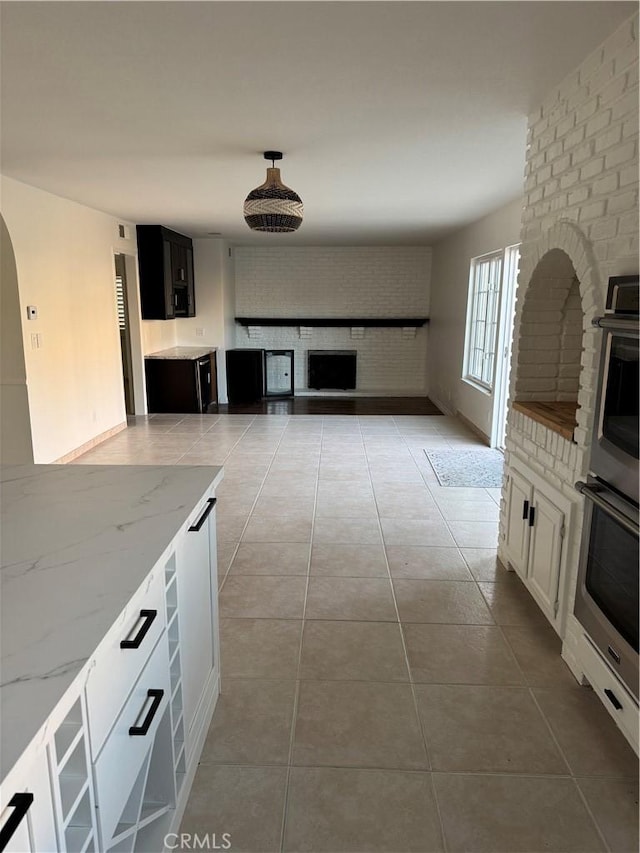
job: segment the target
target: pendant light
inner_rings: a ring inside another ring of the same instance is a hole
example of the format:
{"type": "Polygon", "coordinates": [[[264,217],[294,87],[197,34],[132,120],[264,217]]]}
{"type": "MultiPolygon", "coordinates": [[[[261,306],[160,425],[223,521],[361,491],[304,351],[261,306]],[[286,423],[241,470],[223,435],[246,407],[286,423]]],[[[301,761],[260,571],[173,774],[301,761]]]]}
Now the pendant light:
{"type": "Polygon", "coordinates": [[[283,184],[280,177],[280,169],[275,167],[275,162],[283,158],[282,152],[276,151],[264,151],[264,159],[272,161],[272,166],[267,168],[267,177],[264,183],[250,192],[244,203],[244,217],[247,224],[252,230],[267,232],[275,232],[284,233],[296,231],[302,222],[303,216],[303,203],[299,196],[292,190],[283,184]]]}

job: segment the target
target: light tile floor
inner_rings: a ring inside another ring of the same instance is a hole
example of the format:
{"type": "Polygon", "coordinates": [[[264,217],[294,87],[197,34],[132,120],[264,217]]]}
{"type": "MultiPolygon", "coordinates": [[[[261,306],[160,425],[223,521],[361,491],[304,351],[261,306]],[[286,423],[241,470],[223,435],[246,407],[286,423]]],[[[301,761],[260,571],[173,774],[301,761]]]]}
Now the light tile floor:
{"type": "Polygon", "coordinates": [[[417,851],[510,853],[638,851],[637,759],[591,690],[579,687],[560,658],[560,642],[515,575],[504,570],[495,559],[499,490],[440,488],[422,451],[430,447],[475,447],[479,442],[457,420],[445,417],[195,416],[157,416],[134,420],[129,429],[78,459],[77,463],[224,464],[217,514],[223,687],[183,821],[183,832],[231,834],[232,851],[314,851],[363,853],[417,851]]]}

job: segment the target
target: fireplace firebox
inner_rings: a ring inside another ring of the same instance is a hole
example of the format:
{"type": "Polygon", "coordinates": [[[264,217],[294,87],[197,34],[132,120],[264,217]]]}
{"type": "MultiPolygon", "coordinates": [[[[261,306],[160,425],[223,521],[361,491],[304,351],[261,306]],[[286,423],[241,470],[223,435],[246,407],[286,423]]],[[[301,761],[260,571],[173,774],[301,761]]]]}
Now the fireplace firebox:
{"type": "Polygon", "coordinates": [[[356,388],[356,372],[357,350],[309,350],[308,355],[308,387],[317,390],[325,389],[342,390],[352,390],[356,388]]]}

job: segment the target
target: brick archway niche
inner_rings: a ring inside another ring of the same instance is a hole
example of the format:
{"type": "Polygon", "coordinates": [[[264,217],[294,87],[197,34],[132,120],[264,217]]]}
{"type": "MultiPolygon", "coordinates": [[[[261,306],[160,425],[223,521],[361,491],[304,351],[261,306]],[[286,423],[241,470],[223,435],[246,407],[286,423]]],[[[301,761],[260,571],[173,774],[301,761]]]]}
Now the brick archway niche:
{"type": "MultiPolygon", "coordinates": [[[[577,226],[563,221],[536,239],[522,244],[516,307],[505,455],[505,471],[516,457],[576,504],[568,538],[567,617],[572,611],[582,524],[582,499],[574,489],[574,482],[587,476],[600,348],[600,335],[591,321],[603,312],[603,295],[598,268],[589,241],[577,226]],[[519,410],[517,402],[575,403],[577,425],[568,438],[519,410]]],[[[506,525],[506,483],[503,488],[498,555],[506,566],[508,561],[504,548],[506,525]]],[[[566,622],[560,632],[564,636],[566,622]]]]}
{"type": "MultiPolygon", "coordinates": [[[[592,324],[592,320],[603,312],[603,294],[596,262],[589,242],[578,226],[563,222],[545,232],[538,240],[522,244],[516,310],[509,401],[575,402],[577,423],[571,444],[575,447],[575,462],[582,475],[587,462],[594,411],[600,341],[598,331],[592,324]]],[[[523,421],[510,406],[506,438],[515,438],[523,421]]],[[[551,474],[554,467],[551,460],[542,459],[542,468],[549,466],[551,474]]],[[[541,428],[535,430],[536,444],[544,438],[541,428]]]]}

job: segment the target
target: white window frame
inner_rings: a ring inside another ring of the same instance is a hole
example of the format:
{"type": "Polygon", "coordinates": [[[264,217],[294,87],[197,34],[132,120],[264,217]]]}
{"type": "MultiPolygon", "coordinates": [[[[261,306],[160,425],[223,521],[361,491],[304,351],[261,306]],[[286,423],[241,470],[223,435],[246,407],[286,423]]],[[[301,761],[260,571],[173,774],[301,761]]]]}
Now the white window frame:
{"type": "Polygon", "coordinates": [[[515,313],[515,303],[521,244],[519,243],[505,248],[500,305],[500,312],[496,362],[491,439],[491,446],[504,450],[507,408],[513,332],[515,313]]]}
{"type": "Polygon", "coordinates": [[[495,386],[496,366],[496,353],[498,345],[502,285],[505,268],[505,251],[502,249],[472,258],[470,267],[462,379],[488,394],[492,394],[495,386]],[[480,289],[487,284],[491,274],[491,265],[499,261],[499,271],[496,280],[492,281],[490,288],[480,289]],[[487,372],[486,365],[488,358],[492,364],[487,372]]]}

